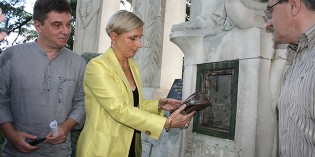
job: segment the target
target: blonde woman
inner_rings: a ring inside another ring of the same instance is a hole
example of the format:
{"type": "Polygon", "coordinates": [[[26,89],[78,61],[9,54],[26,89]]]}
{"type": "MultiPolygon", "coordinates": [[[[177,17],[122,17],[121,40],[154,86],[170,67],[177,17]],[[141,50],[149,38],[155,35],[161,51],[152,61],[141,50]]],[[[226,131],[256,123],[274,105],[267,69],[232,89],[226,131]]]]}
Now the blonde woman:
{"type": "Polygon", "coordinates": [[[111,18],[106,28],[111,40],[111,47],[103,54],[91,60],[87,66],[84,81],[86,118],[85,125],[80,135],[76,153],[77,157],[89,157],[93,156],[114,157],[141,156],[141,148],[140,131],[157,140],[163,130],[168,132],[172,128],[177,128],[187,126],[194,113],[183,115],[178,113],[185,108],[185,105],[170,115],[170,117],[163,117],[163,110],[170,110],[179,105],[180,101],[175,99],[143,100],[142,88],[139,65],[132,59],[142,45],[140,40],[143,34],[143,23],[141,19],[131,12],[122,10],[115,13],[111,18]]]}

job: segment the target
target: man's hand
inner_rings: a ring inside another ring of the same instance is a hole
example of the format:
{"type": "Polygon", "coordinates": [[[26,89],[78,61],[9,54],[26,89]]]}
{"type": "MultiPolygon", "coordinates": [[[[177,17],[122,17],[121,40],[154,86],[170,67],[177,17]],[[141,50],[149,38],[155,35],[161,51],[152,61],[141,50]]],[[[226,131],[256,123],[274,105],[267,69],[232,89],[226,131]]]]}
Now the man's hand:
{"type": "Polygon", "coordinates": [[[40,148],[37,146],[32,146],[26,142],[26,139],[30,139],[33,140],[37,138],[36,136],[29,134],[25,132],[17,131],[15,130],[10,122],[6,122],[1,124],[1,129],[9,143],[14,146],[15,149],[21,152],[26,153],[30,153],[40,148]]]}
{"type": "Polygon", "coordinates": [[[21,152],[28,153],[30,153],[38,149],[40,148],[37,146],[32,146],[26,142],[26,139],[30,139],[32,140],[36,139],[36,136],[34,136],[30,134],[24,132],[16,131],[16,136],[14,138],[8,139],[9,141],[15,148],[16,149],[21,152]]]}
{"type": "Polygon", "coordinates": [[[66,132],[63,128],[59,126],[58,128],[58,132],[57,136],[53,137],[55,136],[52,136],[52,133],[49,133],[46,137],[45,143],[46,142],[52,144],[59,144],[65,142],[65,141],[67,137],[67,133],[69,132],[66,132]]]}
{"type": "Polygon", "coordinates": [[[66,141],[68,132],[72,130],[71,129],[78,123],[72,119],[67,119],[65,122],[60,125],[59,124],[58,131],[58,135],[54,137],[50,132],[46,137],[46,138],[45,142],[53,144],[58,144],[62,143],[66,141]]]}

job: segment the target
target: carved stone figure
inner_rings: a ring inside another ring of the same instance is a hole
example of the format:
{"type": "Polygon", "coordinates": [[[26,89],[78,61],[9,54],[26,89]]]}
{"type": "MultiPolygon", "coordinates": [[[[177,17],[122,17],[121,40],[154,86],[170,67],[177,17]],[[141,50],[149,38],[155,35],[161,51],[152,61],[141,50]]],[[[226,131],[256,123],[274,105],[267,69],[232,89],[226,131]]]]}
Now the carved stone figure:
{"type": "Polygon", "coordinates": [[[132,6],[135,8],[134,11],[139,17],[145,21],[144,29],[145,31],[143,37],[143,43],[142,47],[134,58],[139,64],[142,71],[142,76],[143,86],[148,87],[154,87],[159,86],[159,82],[161,70],[161,65],[163,41],[163,36],[165,9],[164,10],[166,1],[165,0],[143,1],[139,0],[132,6]],[[141,7],[141,5],[145,5],[147,7],[141,7]]]}
{"type": "Polygon", "coordinates": [[[101,4],[100,0],[78,0],[77,3],[77,7],[76,16],[77,14],[76,24],[74,44],[74,52],[81,54],[84,52],[95,52],[97,51],[98,43],[98,35],[97,31],[99,28],[99,22],[98,17],[99,9],[101,4]]]}
{"type": "Polygon", "coordinates": [[[236,27],[243,29],[254,27],[261,28],[265,28],[265,22],[264,15],[262,11],[265,7],[263,3],[252,0],[201,0],[200,2],[202,6],[200,15],[196,17],[190,21],[173,26],[172,32],[192,30],[196,31],[199,30],[203,32],[200,34],[205,34],[206,38],[212,36],[219,35],[217,34],[223,33],[232,29],[236,27]]]}
{"type": "Polygon", "coordinates": [[[170,36],[172,41],[179,40],[174,37],[180,37],[189,36],[191,41],[193,36],[195,39],[191,42],[188,43],[194,45],[199,45],[195,51],[202,53],[203,57],[199,57],[194,55],[185,54],[185,57],[192,57],[197,62],[201,62],[213,59],[215,57],[220,57],[217,55],[222,55],[221,50],[224,46],[225,40],[229,39],[232,31],[237,31],[233,28],[237,28],[237,30],[241,30],[253,28],[258,28],[265,29],[265,20],[263,11],[266,7],[266,3],[262,2],[264,0],[200,0],[200,14],[187,22],[172,26],[172,32],[170,36]]]}

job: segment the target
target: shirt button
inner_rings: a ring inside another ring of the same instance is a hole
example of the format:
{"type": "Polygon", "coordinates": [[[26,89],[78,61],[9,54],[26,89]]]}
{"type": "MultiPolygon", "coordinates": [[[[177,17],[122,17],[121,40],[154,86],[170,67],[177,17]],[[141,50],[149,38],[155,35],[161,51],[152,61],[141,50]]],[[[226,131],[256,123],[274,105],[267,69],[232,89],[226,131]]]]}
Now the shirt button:
{"type": "Polygon", "coordinates": [[[151,132],[149,131],[145,131],[146,136],[147,135],[151,135],[151,132]]]}

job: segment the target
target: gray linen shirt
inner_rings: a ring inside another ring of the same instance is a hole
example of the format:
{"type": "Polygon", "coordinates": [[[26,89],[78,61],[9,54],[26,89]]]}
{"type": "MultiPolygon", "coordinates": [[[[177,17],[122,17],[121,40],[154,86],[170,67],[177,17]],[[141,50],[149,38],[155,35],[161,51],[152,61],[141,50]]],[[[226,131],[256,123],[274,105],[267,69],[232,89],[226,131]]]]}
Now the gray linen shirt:
{"type": "MultiPolygon", "coordinates": [[[[62,124],[66,119],[70,118],[74,120],[79,124],[75,127],[82,127],[85,118],[84,105],[83,76],[85,68],[85,61],[78,55],[66,48],[62,48],[56,57],[50,61],[42,48],[35,42],[25,43],[27,44],[15,45],[5,50],[0,56],[0,124],[7,122],[12,122],[13,127],[17,130],[26,132],[39,137],[44,137],[50,132],[49,125],[53,120],[57,120],[58,124],[62,124]]],[[[39,144],[40,149],[28,154],[21,153],[17,151],[6,141],[3,148],[3,156],[30,156],[34,157],[39,156],[44,156],[63,157],[71,155],[71,142],[69,133],[65,143],[57,145],[53,145],[46,143],[39,144]]]]}
{"type": "Polygon", "coordinates": [[[315,157],[315,83],[315,25],[299,37],[298,45],[289,44],[288,49],[288,58],[289,66],[285,74],[280,94],[277,104],[279,112],[279,139],[280,157],[315,157]]]}

